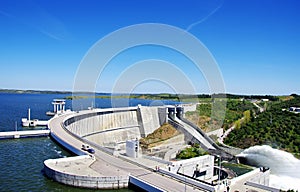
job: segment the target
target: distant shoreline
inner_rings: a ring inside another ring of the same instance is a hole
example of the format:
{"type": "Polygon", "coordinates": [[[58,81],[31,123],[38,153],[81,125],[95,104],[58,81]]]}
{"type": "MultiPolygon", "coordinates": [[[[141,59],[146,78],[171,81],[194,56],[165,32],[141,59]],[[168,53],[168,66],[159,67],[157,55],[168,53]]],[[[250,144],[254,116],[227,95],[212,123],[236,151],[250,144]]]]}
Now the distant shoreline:
{"type": "MultiPolygon", "coordinates": [[[[182,94],[160,93],[121,93],[117,94],[105,93],[83,92],[76,92],[74,96],[72,91],[61,91],[39,90],[30,90],[10,89],[0,89],[0,93],[4,93],[27,94],[71,94],[65,97],[65,99],[73,100],[74,99],[100,98],[116,98],[114,99],[123,98],[148,99],[163,100],[193,100],[198,99],[225,98],[238,99],[242,98],[247,99],[264,99],[277,100],[281,97],[289,95],[247,95],[224,93],[215,94],[209,95],[211,94],[182,94]]],[[[296,95],[295,93],[290,95],[296,95]]]]}
{"type": "Polygon", "coordinates": [[[40,90],[26,90],[10,89],[0,89],[0,93],[7,93],[24,94],[72,94],[72,92],[68,91],[56,91],[40,90]]]}

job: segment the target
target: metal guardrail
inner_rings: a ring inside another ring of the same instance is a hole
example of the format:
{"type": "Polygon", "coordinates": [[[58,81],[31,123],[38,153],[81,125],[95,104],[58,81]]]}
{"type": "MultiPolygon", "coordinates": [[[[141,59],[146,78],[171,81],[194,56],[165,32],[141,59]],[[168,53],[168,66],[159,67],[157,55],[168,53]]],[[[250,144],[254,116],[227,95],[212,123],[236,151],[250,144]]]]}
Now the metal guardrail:
{"type": "Polygon", "coordinates": [[[129,182],[141,188],[146,191],[157,192],[166,192],[166,191],[145,181],[141,179],[130,175],[129,178],[129,182]]]}
{"type": "Polygon", "coordinates": [[[195,180],[185,176],[178,174],[172,173],[164,169],[159,169],[158,172],[159,172],[166,175],[171,176],[171,177],[176,179],[182,182],[193,186],[194,187],[200,188],[201,189],[205,191],[211,192],[215,192],[216,191],[214,187],[204,183],[198,182],[200,181],[195,181],[195,180]]]}

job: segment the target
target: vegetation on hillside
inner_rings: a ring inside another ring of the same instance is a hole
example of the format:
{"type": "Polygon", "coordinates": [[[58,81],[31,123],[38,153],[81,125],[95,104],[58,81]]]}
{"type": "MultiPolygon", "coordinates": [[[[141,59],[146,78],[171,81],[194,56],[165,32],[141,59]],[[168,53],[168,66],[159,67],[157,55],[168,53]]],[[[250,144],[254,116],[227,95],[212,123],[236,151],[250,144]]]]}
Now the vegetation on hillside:
{"type": "MultiPolygon", "coordinates": [[[[253,105],[250,101],[243,99],[227,99],[227,103],[226,107],[225,116],[223,123],[223,127],[225,130],[227,129],[236,123],[240,124],[239,119],[246,115],[246,117],[250,118],[250,114],[258,112],[258,108],[253,105]]],[[[187,112],[186,114],[186,118],[194,123],[199,127],[205,131],[210,131],[221,127],[215,127],[215,121],[211,119],[212,107],[212,103],[203,103],[205,104],[200,104],[197,106],[197,110],[194,112],[187,112]]]]}
{"type": "Polygon", "coordinates": [[[278,100],[278,97],[268,95],[262,96],[264,95],[258,96],[260,95],[243,95],[221,94],[215,94],[211,95],[207,94],[172,94],[168,93],[150,94],[137,94],[139,93],[131,94],[120,94],[98,93],[83,93],[77,92],[78,95],[74,95],[66,96],[65,99],[73,100],[76,99],[80,99],[97,98],[101,99],[102,98],[109,98],[116,99],[120,98],[139,99],[160,100],[171,100],[181,102],[207,103],[211,103],[214,97],[215,98],[219,98],[238,99],[242,98],[247,99],[268,99],[273,101],[278,100]]]}
{"type": "Polygon", "coordinates": [[[285,99],[268,104],[267,111],[256,116],[251,116],[251,119],[246,123],[242,125],[238,128],[233,130],[224,141],[226,144],[241,148],[247,148],[251,146],[267,144],[267,145],[287,151],[294,154],[295,156],[300,157],[300,114],[293,113],[288,111],[288,107],[300,107],[300,96],[294,96],[293,99],[285,99]]]}
{"type": "Polygon", "coordinates": [[[73,92],[67,91],[55,91],[39,90],[25,90],[9,89],[0,89],[0,93],[4,93],[17,94],[70,94],[73,92]]]}
{"type": "Polygon", "coordinates": [[[162,93],[160,94],[118,94],[114,95],[108,94],[93,94],[73,95],[67,96],[64,98],[69,100],[80,99],[86,99],[90,98],[105,99],[123,99],[121,98],[130,99],[139,99],[158,100],[169,100],[181,102],[210,102],[211,100],[211,96],[209,95],[194,95],[178,94],[174,94],[162,93]]]}
{"type": "Polygon", "coordinates": [[[147,149],[154,145],[154,144],[158,143],[162,141],[164,141],[173,137],[179,134],[179,132],[171,125],[167,123],[164,124],[146,137],[140,139],[140,144],[142,148],[146,148],[147,149]]]}

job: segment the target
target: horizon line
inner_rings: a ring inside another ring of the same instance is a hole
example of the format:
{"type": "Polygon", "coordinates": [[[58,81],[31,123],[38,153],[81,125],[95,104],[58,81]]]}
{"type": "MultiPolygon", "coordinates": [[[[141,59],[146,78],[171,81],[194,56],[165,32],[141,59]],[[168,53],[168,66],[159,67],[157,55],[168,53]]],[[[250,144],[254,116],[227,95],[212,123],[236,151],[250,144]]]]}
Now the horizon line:
{"type": "Polygon", "coordinates": [[[224,95],[245,96],[285,96],[298,95],[297,93],[283,94],[254,94],[256,93],[252,94],[232,93],[228,93],[230,92],[222,93],[181,93],[161,92],[157,92],[153,93],[149,92],[140,92],[128,93],[122,92],[116,93],[106,92],[102,92],[94,91],[96,92],[84,91],[77,91],[75,92],[67,90],[54,90],[30,89],[16,89],[0,88],[0,92],[5,93],[9,93],[13,92],[17,93],[20,92],[20,94],[23,93],[39,93],[37,92],[44,93],[49,93],[56,94],[54,93],[71,94],[73,93],[78,94],[111,94],[122,95],[120,94],[126,95],[130,95],[132,94],[141,95],[145,94],[156,95],[162,94],[179,95],[224,95]]]}

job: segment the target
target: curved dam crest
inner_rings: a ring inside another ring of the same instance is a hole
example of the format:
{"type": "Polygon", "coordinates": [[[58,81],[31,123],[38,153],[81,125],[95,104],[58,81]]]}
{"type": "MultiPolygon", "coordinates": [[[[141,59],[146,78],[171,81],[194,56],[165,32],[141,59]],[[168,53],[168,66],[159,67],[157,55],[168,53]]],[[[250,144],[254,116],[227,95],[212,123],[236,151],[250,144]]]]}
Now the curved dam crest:
{"type": "MultiPolygon", "coordinates": [[[[89,155],[88,151],[83,150],[82,146],[87,144],[95,149],[95,154],[85,157],[88,158],[95,158],[96,160],[86,164],[87,169],[92,169],[92,172],[96,171],[100,174],[96,177],[89,174],[83,177],[74,174],[74,170],[68,168],[73,164],[79,164],[81,160],[74,158],[67,165],[64,159],[51,160],[44,162],[46,175],[56,181],[66,184],[80,187],[93,188],[108,189],[127,188],[130,178],[137,177],[142,178],[144,183],[148,180],[152,181],[146,187],[155,187],[151,189],[163,187],[168,191],[181,191],[184,185],[174,180],[160,175],[153,172],[155,166],[149,170],[149,166],[142,166],[117,154],[120,148],[124,149],[127,140],[138,139],[151,133],[168,120],[167,107],[150,107],[138,106],[136,107],[101,109],[94,109],[82,111],[65,113],[57,116],[50,120],[49,125],[52,137],[69,150],[78,155],[89,155]],[[165,183],[173,183],[170,187],[165,183]],[[64,166],[58,165],[63,164],[64,166]]],[[[145,163],[151,163],[152,161],[146,159],[145,163]]],[[[137,181],[136,178],[131,181],[137,181]]]]}
{"type": "Polygon", "coordinates": [[[96,109],[89,113],[85,114],[78,113],[73,117],[69,118],[64,122],[65,128],[74,134],[87,140],[95,143],[101,146],[108,147],[116,146],[117,144],[124,143],[128,140],[133,139],[139,139],[151,133],[158,128],[164,123],[166,122],[166,113],[159,116],[159,107],[148,107],[138,106],[140,107],[120,108],[113,108],[109,110],[105,109],[104,110],[96,109]]]}

